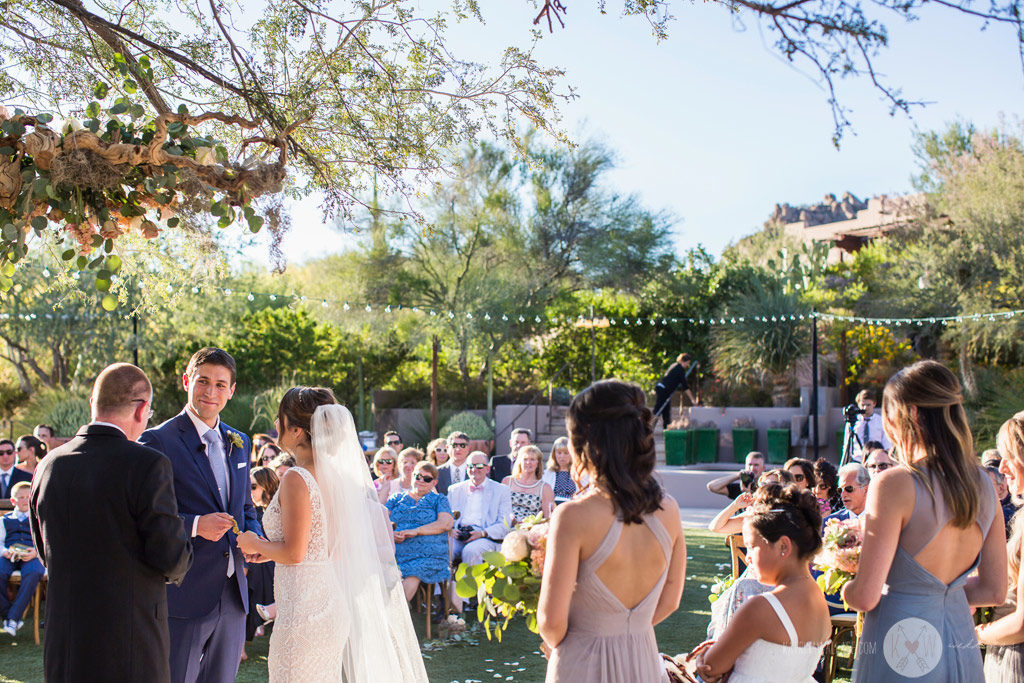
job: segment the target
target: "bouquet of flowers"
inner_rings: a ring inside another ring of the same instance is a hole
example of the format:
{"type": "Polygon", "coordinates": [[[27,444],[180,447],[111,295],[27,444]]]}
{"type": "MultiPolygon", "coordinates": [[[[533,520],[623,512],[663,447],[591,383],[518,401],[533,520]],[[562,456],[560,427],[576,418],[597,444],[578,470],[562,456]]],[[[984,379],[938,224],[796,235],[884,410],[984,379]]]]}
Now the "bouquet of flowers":
{"type": "Polygon", "coordinates": [[[711,586],[708,598],[709,603],[714,604],[719,598],[725,592],[731,587],[734,582],[734,577],[730,575],[726,577],[718,577],[713,585],[711,586]]]}
{"type": "Polygon", "coordinates": [[[493,633],[499,642],[512,617],[518,614],[526,616],[528,628],[534,633],[538,633],[537,612],[550,523],[539,514],[525,520],[509,531],[502,542],[501,551],[484,553],[484,563],[471,566],[461,562],[455,573],[457,595],[465,599],[474,597],[478,598],[477,617],[483,623],[489,640],[492,636],[492,619],[495,623],[493,633]]]}
{"type": "Polygon", "coordinates": [[[825,594],[832,594],[837,592],[857,574],[863,540],[863,534],[859,520],[854,519],[841,521],[833,519],[826,523],[822,549],[814,560],[814,567],[822,573],[816,580],[819,586],[825,594]]]}

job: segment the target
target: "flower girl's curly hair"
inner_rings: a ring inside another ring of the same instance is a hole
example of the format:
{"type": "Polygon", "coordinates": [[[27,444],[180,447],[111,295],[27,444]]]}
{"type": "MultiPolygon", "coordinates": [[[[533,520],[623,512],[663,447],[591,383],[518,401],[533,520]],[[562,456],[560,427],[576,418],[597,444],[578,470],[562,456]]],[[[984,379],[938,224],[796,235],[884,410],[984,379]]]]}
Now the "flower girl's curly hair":
{"type": "Polygon", "coordinates": [[[566,424],[574,455],[573,472],[578,481],[582,473],[589,473],[596,484],[609,493],[620,517],[624,523],[642,523],[642,515],[652,513],[660,508],[663,492],[653,475],[656,459],[652,422],[653,414],[647,406],[644,391],[635,384],[610,379],[596,382],[573,398],[567,413],[566,424]]]}
{"type": "Polygon", "coordinates": [[[813,557],[821,547],[822,514],[817,499],[809,490],[804,490],[794,484],[768,484],[758,488],[748,513],[753,529],[770,543],[774,543],[783,536],[789,537],[796,548],[801,559],[813,557]]]}

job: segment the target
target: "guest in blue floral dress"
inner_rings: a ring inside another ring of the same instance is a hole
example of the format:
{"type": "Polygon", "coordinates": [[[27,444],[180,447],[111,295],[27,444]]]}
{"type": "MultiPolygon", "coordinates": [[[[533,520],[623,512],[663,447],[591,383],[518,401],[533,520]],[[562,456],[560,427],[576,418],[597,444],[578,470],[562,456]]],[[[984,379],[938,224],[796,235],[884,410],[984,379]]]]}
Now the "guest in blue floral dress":
{"type": "Polygon", "coordinates": [[[420,582],[433,583],[450,579],[450,565],[447,535],[454,521],[447,498],[435,492],[438,471],[436,466],[426,461],[421,461],[416,465],[413,475],[413,485],[410,491],[397,494],[388,499],[386,506],[394,524],[395,556],[402,575],[406,598],[411,600],[419,586],[420,582]]]}
{"type": "Polygon", "coordinates": [[[555,505],[563,503],[572,498],[577,492],[577,486],[571,475],[572,456],[569,450],[568,437],[560,437],[554,441],[543,475],[543,481],[553,488],[555,505]]]}

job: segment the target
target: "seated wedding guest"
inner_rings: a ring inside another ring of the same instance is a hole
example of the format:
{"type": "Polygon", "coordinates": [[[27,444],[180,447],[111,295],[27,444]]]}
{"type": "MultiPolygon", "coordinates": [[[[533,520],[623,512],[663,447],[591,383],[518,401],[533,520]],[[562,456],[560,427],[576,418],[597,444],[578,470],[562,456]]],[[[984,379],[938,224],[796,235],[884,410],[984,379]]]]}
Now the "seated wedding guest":
{"type": "MultiPolygon", "coordinates": [[[[481,564],[484,552],[498,550],[502,540],[508,532],[511,519],[511,497],[509,487],[489,479],[489,457],[481,451],[474,451],[467,459],[468,480],[452,485],[447,495],[452,512],[461,513],[454,537],[453,553],[455,558],[470,565],[481,564]]],[[[463,601],[453,592],[452,599],[456,612],[461,611],[463,601]]]]}
{"type": "Polygon", "coordinates": [[[491,460],[491,478],[496,481],[502,481],[510,475],[519,450],[524,447],[532,443],[532,433],[530,429],[517,427],[511,431],[509,439],[509,447],[510,451],[508,455],[496,455],[491,460]]]}
{"type": "Polygon", "coordinates": [[[989,476],[995,490],[1001,506],[1003,513],[1007,539],[1009,539],[1012,529],[1012,521],[1019,507],[1014,503],[1011,495],[1008,489],[1006,478],[997,468],[987,467],[985,469],[989,476]]]}
{"type": "Polygon", "coordinates": [[[398,459],[400,476],[398,480],[399,486],[399,492],[408,492],[412,490],[413,486],[413,476],[416,465],[423,460],[424,455],[422,451],[413,447],[409,447],[402,450],[399,454],[398,459]]]}
{"type": "Polygon", "coordinates": [[[270,443],[274,443],[274,439],[267,434],[261,433],[257,433],[252,436],[251,442],[251,460],[252,466],[259,466],[263,464],[260,459],[262,450],[264,446],[270,443]]]}
{"type": "Polygon", "coordinates": [[[800,488],[814,491],[817,483],[814,472],[814,466],[811,461],[801,458],[790,458],[783,467],[793,478],[793,482],[800,488]]]}
{"type": "Polygon", "coordinates": [[[839,487],[843,508],[829,515],[825,520],[834,519],[843,521],[850,519],[859,519],[864,510],[867,498],[870,477],[867,469],[859,463],[851,462],[839,469],[839,487]]]}
{"type": "Polygon", "coordinates": [[[288,453],[281,453],[267,465],[273,469],[279,480],[283,478],[284,474],[291,468],[295,466],[296,462],[294,456],[288,453]]]}
{"type": "Polygon", "coordinates": [[[1002,457],[998,449],[986,449],[981,455],[980,459],[982,467],[992,467],[999,468],[1002,457]]]}
{"type": "MultiPolygon", "coordinates": [[[[744,493],[734,500],[714,517],[708,525],[708,529],[713,532],[728,535],[742,533],[742,525],[746,514],[741,511],[752,503],[754,494],[744,493]]],[[[771,484],[779,485],[793,483],[793,477],[788,471],[781,469],[774,469],[763,473],[758,480],[756,489],[771,484]]]]}
{"type": "Polygon", "coordinates": [[[878,448],[869,451],[864,460],[864,465],[872,478],[892,467],[896,466],[896,463],[885,449],[878,448]]]}
{"type": "Polygon", "coordinates": [[[761,475],[757,481],[757,488],[769,484],[786,484],[793,483],[794,479],[791,473],[784,469],[780,469],[776,468],[765,472],[761,475]]]}
{"type": "Polygon", "coordinates": [[[397,453],[389,447],[384,446],[376,451],[371,468],[376,477],[372,482],[377,492],[379,501],[382,505],[393,495],[399,492],[399,485],[397,459],[397,453]]]}
{"type": "Polygon", "coordinates": [[[6,500],[11,498],[14,484],[23,481],[31,482],[33,475],[16,467],[17,460],[15,443],[8,439],[0,439],[0,500],[6,500]]]}
{"type": "Polygon", "coordinates": [[[554,501],[556,505],[560,504],[572,498],[577,493],[577,484],[573,481],[571,470],[572,458],[568,444],[568,437],[559,437],[553,444],[542,479],[552,488],[554,495],[554,501]]]}
{"type": "Polygon", "coordinates": [[[421,582],[437,583],[451,579],[447,533],[452,528],[454,520],[448,499],[436,492],[437,467],[428,461],[420,461],[415,465],[413,477],[414,483],[412,490],[393,496],[385,503],[394,526],[395,558],[401,571],[406,600],[412,600],[421,582]]]}
{"type": "Polygon", "coordinates": [[[439,473],[437,485],[437,491],[443,495],[447,495],[450,486],[468,479],[467,460],[470,453],[468,436],[463,432],[451,432],[447,439],[451,459],[439,466],[439,473]]]}
{"type": "Polygon", "coordinates": [[[386,431],[384,435],[384,445],[392,450],[396,453],[401,453],[404,447],[402,438],[397,431],[386,431]]]}
{"type": "Polygon", "coordinates": [[[443,466],[449,459],[448,441],[444,438],[438,438],[430,441],[425,455],[426,459],[437,467],[443,466]]]}
{"type": "Polygon", "coordinates": [[[878,475],[869,488],[863,520],[865,534],[857,575],[842,588],[842,598],[852,609],[866,613],[859,643],[873,643],[873,647],[858,647],[853,676],[855,683],[917,678],[932,681],[983,681],[982,664],[970,608],[997,605],[1005,599],[1007,587],[1007,560],[1002,515],[990,481],[979,466],[957,376],[942,364],[927,359],[906,367],[890,378],[883,393],[882,420],[902,464],[878,475]],[[909,656],[895,657],[882,644],[907,627],[907,616],[913,616],[915,627],[901,637],[915,640],[922,656],[912,657],[906,643],[901,648],[909,656]]]}
{"type": "MultiPolygon", "coordinates": [[[[274,561],[246,563],[245,570],[248,583],[249,609],[246,620],[246,641],[251,642],[254,637],[263,635],[264,619],[256,609],[257,605],[263,606],[275,603],[273,592],[274,561]]],[[[280,482],[274,470],[266,466],[251,468],[250,475],[251,496],[258,521],[262,524],[263,513],[277,492],[280,482]]],[[[246,660],[246,656],[243,649],[242,659],[246,660]]]]}
{"type": "Polygon", "coordinates": [[[756,487],[759,479],[765,470],[765,457],[761,452],[751,451],[745,458],[745,468],[739,472],[720,477],[708,482],[706,486],[708,491],[734,499],[744,492],[752,492],[756,487]]]}
{"type": "Polygon", "coordinates": [[[502,483],[510,487],[513,525],[539,513],[549,518],[554,508],[554,493],[552,487],[543,480],[542,451],[536,446],[529,445],[520,447],[510,476],[505,478],[502,483]]]}
{"type": "Polygon", "coordinates": [[[281,448],[275,443],[271,442],[262,446],[258,453],[256,464],[256,466],[269,466],[275,458],[279,457],[283,452],[281,448]]]}
{"type": "Polygon", "coordinates": [[[551,518],[537,618],[544,649],[549,653],[547,683],[584,682],[590,683],[653,682],[666,680],[653,628],[677,610],[682,595],[685,572],[686,550],[678,503],[663,490],[655,475],[656,456],[652,410],[646,406],[646,394],[639,386],[615,380],[597,381],[573,398],[565,419],[577,470],[588,474],[592,483],[588,491],[559,506],[551,518]]]}
{"type": "Polygon", "coordinates": [[[814,492],[819,502],[824,517],[839,509],[842,505],[838,485],[838,474],[835,466],[824,458],[818,458],[814,463],[814,470],[816,481],[814,492]]]}
{"type": "Polygon", "coordinates": [[[785,486],[769,485],[758,489],[743,528],[747,557],[762,583],[775,586],[773,590],[748,599],[736,612],[733,619],[715,641],[704,641],[687,656],[697,659],[696,671],[706,681],[716,680],[727,674],[730,683],[761,683],[765,681],[812,683],[812,677],[831,631],[831,623],[824,597],[808,570],[810,562],[822,545],[819,533],[822,522],[817,501],[810,492],[794,483],[785,486]]]}
{"type": "Polygon", "coordinates": [[[60,445],[67,440],[57,438],[53,427],[46,424],[37,424],[33,430],[33,435],[47,445],[47,453],[60,445]]]}
{"type": "Polygon", "coordinates": [[[34,473],[36,466],[45,455],[47,451],[47,447],[45,443],[39,439],[31,435],[26,435],[19,437],[16,446],[16,453],[18,460],[17,468],[29,473],[30,475],[34,473]]]}
{"type": "MultiPolygon", "coordinates": [[[[1022,556],[1024,549],[1024,514],[1014,518],[1012,532],[1007,547],[1008,579],[1005,603],[994,610],[992,622],[975,626],[978,643],[985,645],[984,674],[986,683],[1016,683],[1024,679],[1024,576],[1021,572],[1022,556]]],[[[1012,493],[1018,495],[1024,493],[1024,412],[1019,412],[1002,425],[997,435],[998,452],[1001,457],[1000,471],[1004,474],[1006,483],[1012,493]]]]}
{"type": "Polygon", "coordinates": [[[31,484],[22,480],[14,485],[11,500],[16,509],[0,517],[0,546],[2,553],[0,560],[0,619],[3,631],[14,637],[23,624],[23,615],[28,607],[37,585],[45,572],[34,545],[30,527],[29,507],[31,484]],[[13,571],[21,571],[21,581],[13,603],[8,600],[8,582],[13,571]]]}

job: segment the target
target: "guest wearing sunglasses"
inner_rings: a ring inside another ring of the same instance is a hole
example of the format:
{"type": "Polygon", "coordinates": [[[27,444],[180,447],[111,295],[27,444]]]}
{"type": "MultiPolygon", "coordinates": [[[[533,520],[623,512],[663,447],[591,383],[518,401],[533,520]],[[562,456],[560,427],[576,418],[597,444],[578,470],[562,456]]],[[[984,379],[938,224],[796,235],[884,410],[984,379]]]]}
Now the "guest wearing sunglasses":
{"type": "Polygon", "coordinates": [[[448,500],[435,491],[439,469],[428,461],[418,461],[413,472],[413,485],[411,490],[391,497],[386,504],[394,527],[395,557],[403,578],[403,586],[407,600],[412,600],[421,582],[437,583],[451,578],[448,550],[447,533],[452,527],[454,520],[448,500]]]}
{"type": "Polygon", "coordinates": [[[872,479],[882,472],[896,465],[885,449],[878,448],[869,452],[865,460],[864,464],[872,479]]]}
{"type": "Polygon", "coordinates": [[[384,436],[384,441],[385,445],[393,450],[397,453],[401,453],[404,447],[402,438],[397,431],[387,431],[384,436]]]}
{"type": "Polygon", "coordinates": [[[276,458],[281,455],[282,450],[275,442],[270,442],[263,445],[259,450],[255,466],[268,466],[276,458]]]}
{"type": "Polygon", "coordinates": [[[839,489],[844,508],[826,517],[825,521],[832,519],[844,520],[859,519],[865,508],[870,477],[868,470],[862,465],[858,463],[850,463],[839,469],[839,489]]]}
{"type": "Polygon", "coordinates": [[[455,431],[450,434],[447,442],[450,459],[439,467],[437,491],[443,495],[448,495],[449,487],[468,479],[467,460],[469,453],[469,439],[467,433],[455,431]]]}
{"type": "Polygon", "coordinates": [[[449,459],[449,452],[447,439],[439,438],[431,441],[428,446],[426,454],[426,460],[438,467],[443,466],[449,459]]]}
{"type": "Polygon", "coordinates": [[[384,504],[393,495],[400,492],[400,481],[398,476],[397,457],[397,452],[386,446],[379,449],[375,455],[371,467],[377,478],[372,481],[378,495],[379,503],[384,504]]]}
{"type": "Polygon", "coordinates": [[[801,458],[791,458],[784,464],[784,469],[789,472],[798,488],[814,491],[816,486],[817,482],[814,472],[814,466],[811,461],[801,458]]]}

